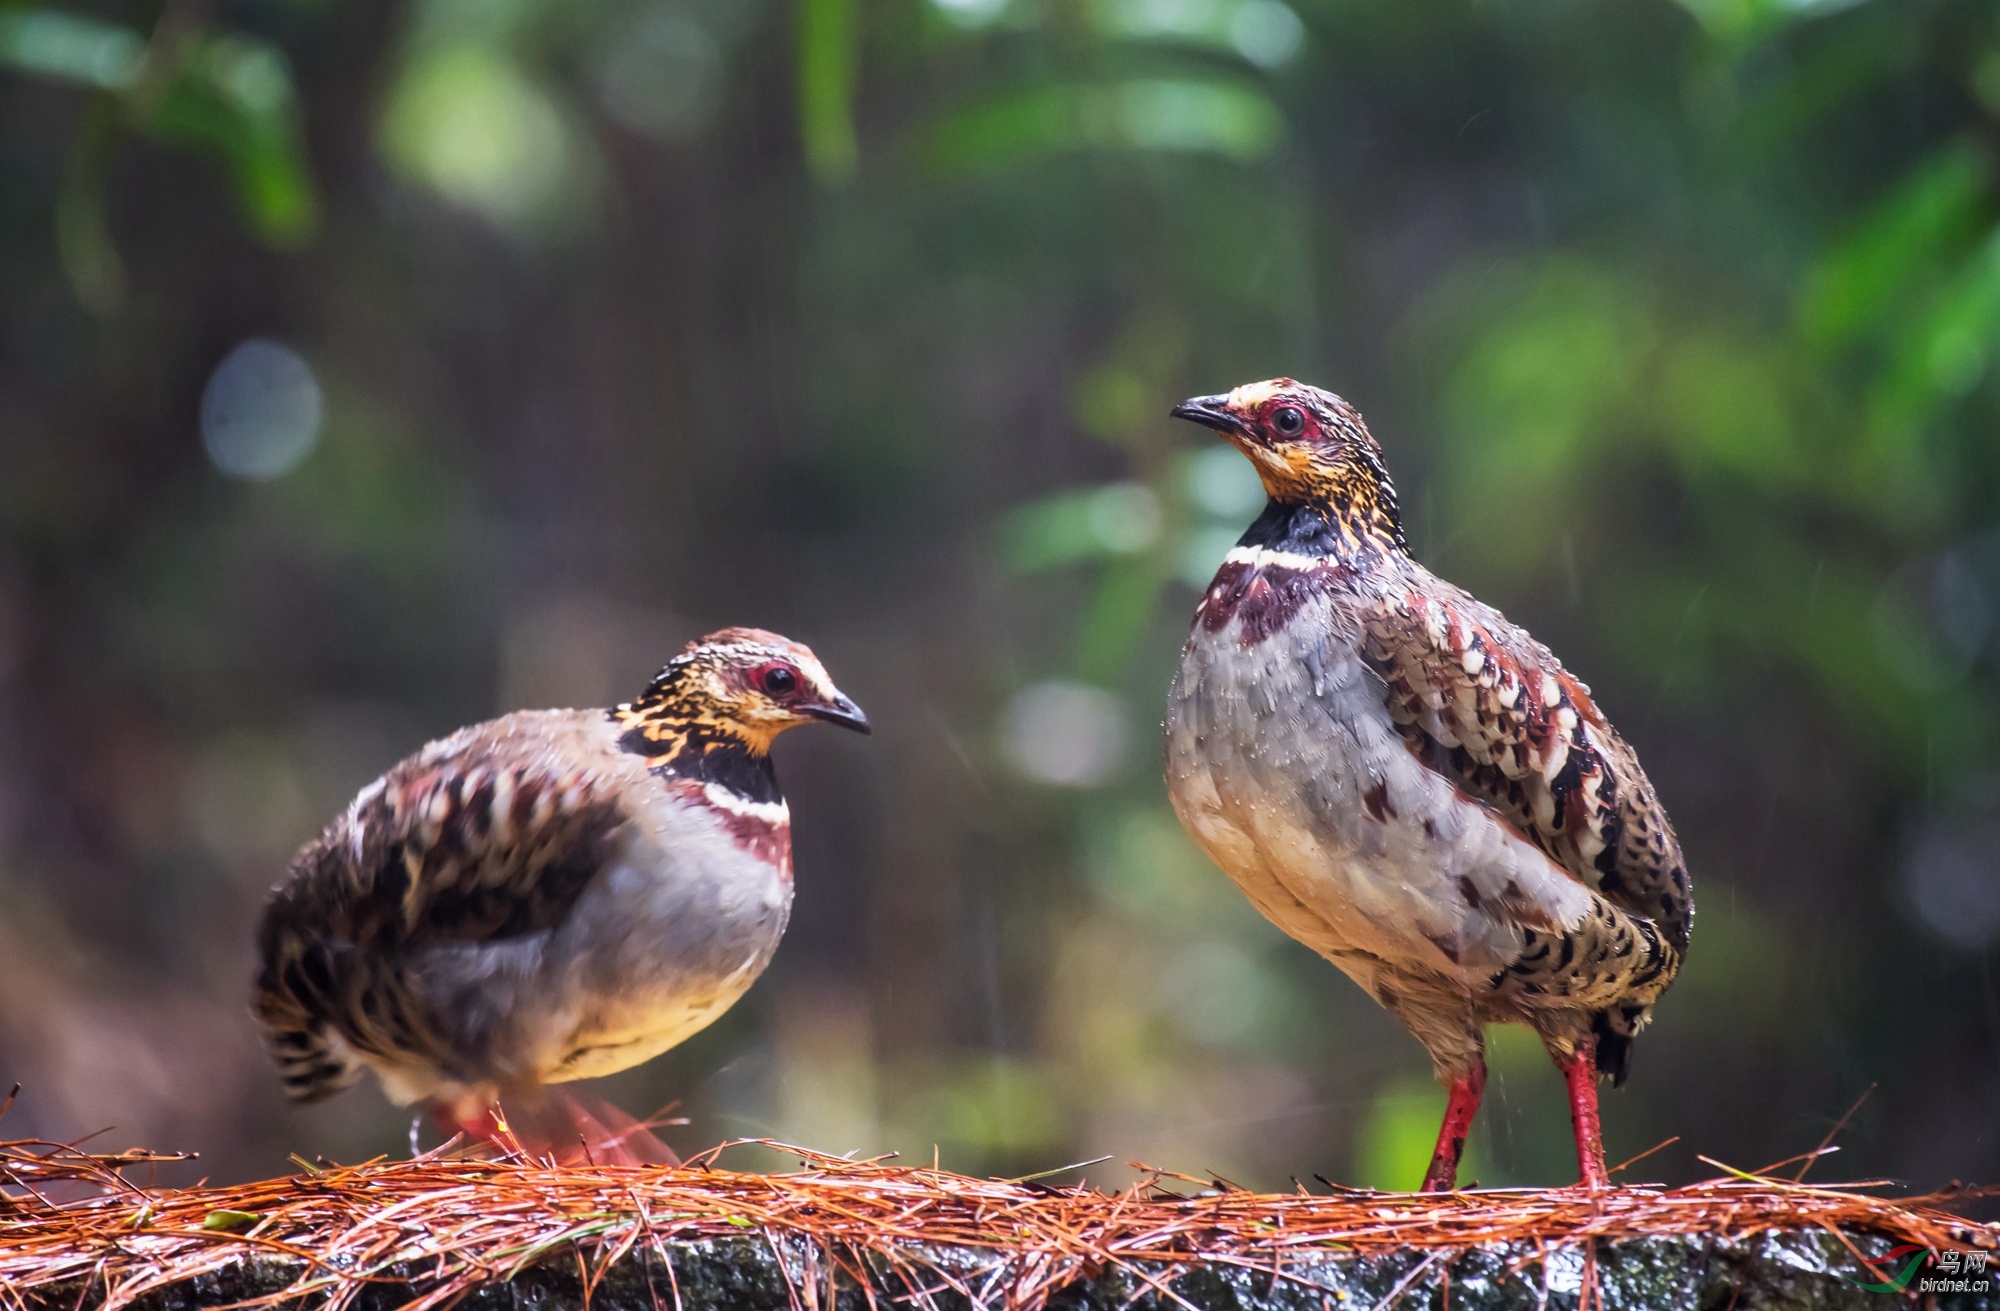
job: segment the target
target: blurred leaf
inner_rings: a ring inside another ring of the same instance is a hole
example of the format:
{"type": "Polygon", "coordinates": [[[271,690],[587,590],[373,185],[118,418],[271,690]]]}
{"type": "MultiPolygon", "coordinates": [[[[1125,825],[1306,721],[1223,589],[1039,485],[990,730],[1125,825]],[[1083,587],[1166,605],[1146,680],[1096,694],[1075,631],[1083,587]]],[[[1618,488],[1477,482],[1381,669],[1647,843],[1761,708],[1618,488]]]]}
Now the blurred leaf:
{"type": "MultiPolygon", "coordinates": [[[[1813,33],[1814,40],[1788,42],[1789,75],[1774,83],[1756,76],[1755,60],[1728,61],[1714,71],[1749,98],[1733,135],[1746,152],[1746,158],[1778,157],[1800,148],[1802,137],[1836,119],[1859,99],[1892,83],[1907,68],[1902,22],[1884,6],[1858,20],[1829,25],[1827,30],[1813,33]]],[[[1821,9],[1841,8],[1837,3],[1821,9]]],[[[1730,54],[1744,53],[1740,46],[1730,54]]]]}
{"type": "Polygon", "coordinates": [[[1709,470],[1727,471],[1769,486],[1794,482],[1804,473],[1804,461],[1796,439],[1784,383],[1787,369],[1776,351],[1714,333],[1702,333],[1676,341],[1665,351],[1660,370],[1661,412],[1673,451],[1691,477],[1709,470]]]}
{"type": "Polygon", "coordinates": [[[1700,21],[1712,36],[1726,43],[1740,46],[1767,35],[1785,26],[1852,7],[1864,0],[1681,0],[1681,4],[1700,21]]]}
{"type": "Polygon", "coordinates": [[[107,90],[125,90],[134,83],[145,54],[145,39],[126,28],[52,9],[31,8],[0,10],[0,63],[25,71],[107,90]]]}
{"type": "Polygon", "coordinates": [[[1847,238],[1832,248],[1808,276],[1800,307],[1800,330],[1808,344],[1823,351],[1843,348],[1876,325],[1917,276],[1946,252],[1972,237],[1982,214],[1990,208],[1991,161],[1984,147],[1962,141],[1939,152],[1890,192],[1847,238]]]}
{"type": "Polygon", "coordinates": [[[1178,0],[1169,4],[1154,0],[1096,0],[1088,8],[1094,27],[1106,34],[1125,38],[1178,40],[1233,51],[1260,67],[1274,67],[1285,63],[1298,52],[1304,37],[1303,26],[1294,10],[1279,0],[1178,0]]]}
{"type": "Polygon", "coordinates": [[[816,178],[823,184],[836,185],[851,179],[858,164],[858,140],[852,111],[860,57],[859,0],[798,0],[798,97],[801,131],[807,161],[816,178]]]}
{"type": "Polygon", "coordinates": [[[1615,415],[1629,403],[1656,336],[1648,295],[1642,288],[1576,259],[1555,259],[1526,269],[1487,270],[1458,311],[1488,323],[1446,385],[1445,407],[1450,426],[1448,471],[1453,530],[1481,542],[1480,559],[1494,569],[1519,569],[1547,555],[1568,517],[1563,508],[1572,489],[1588,475],[1596,450],[1620,438],[1615,415]]]}
{"type": "Polygon", "coordinates": [[[1232,523],[1244,523],[1266,504],[1267,495],[1255,467],[1230,444],[1219,442],[1190,454],[1184,467],[1188,496],[1201,511],[1232,523]]]}
{"type": "Polygon", "coordinates": [[[282,53],[267,42],[237,35],[223,34],[191,38],[185,55],[155,98],[140,97],[134,107],[134,121],[144,130],[172,143],[207,147],[224,160],[235,183],[239,203],[262,238],[276,246],[295,249],[309,240],[317,223],[317,202],[305,158],[301,118],[289,65],[282,53]]]}
{"type": "Polygon", "coordinates": [[[1106,570],[1078,631],[1076,666],[1079,678],[1106,686],[1117,686],[1134,657],[1156,607],[1164,578],[1158,561],[1142,557],[1126,561],[1106,570]]]}
{"type": "MultiPolygon", "coordinates": [[[[1430,1163],[1446,1103],[1445,1093],[1434,1081],[1418,1076],[1392,1080],[1377,1093],[1359,1129],[1354,1170],[1351,1184],[1387,1191],[1412,1191],[1421,1183],[1430,1163]]],[[[1480,1137],[1476,1134],[1467,1141],[1458,1178],[1467,1183],[1490,1173],[1485,1166],[1480,1137]]]]}
{"type": "Polygon", "coordinates": [[[1246,163],[1269,155],[1283,135],[1283,117],[1274,103],[1260,91],[1230,81],[1144,80],[1109,85],[1053,85],[999,96],[949,117],[932,129],[925,153],[932,166],[947,172],[979,170],[1042,154],[1085,149],[1128,149],[1213,154],[1246,163]]]}
{"type": "Polygon", "coordinates": [[[1131,371],[1116,364],[1106,364],[1083,375],[1076,384],[1074,402],[1076,415],[1082,426],[1093,435],[1108,441],[1126,441],[1146,419],[1153,418],[1152,395],[1145,382],[1131,371]]]}
{"type": "Polygon", "coordinates": [[[439,46],[406,65],[391,91],[381,117],[380,142],[385,156],[401,175],[517,234],[530,235],[563,231],[588,205],[591,189],[579,138],[553,96],[529,77],[507,50],[481,42],[439,46]]]}
{"type": "Polygon", "coordinates": [[[1244,534],[1240,527],[1210,524],[1199,527],[1183,539],[1177,573],[1183,582],[1197,589],[1207,588],[1223,564],[1229,552],[1244,534]]]}
{"type": "Polygon", "coordinates": [[[1027,573],[1081,560],[1131,554],[1145,549],[1158,539],[1161,527],[1161,510],[1157,494],[1142,484],[1121,481],[1096,488],[1067,490],[1015,509],[1002,524],[1005,558],[1013,571],[1027,573]]]}
{"type": "Polygon", "coordinates": [[[1947,274],[1928,303],[1910,315],[1912,321],[1897,339],[1889,362],[1870,392],[1870,418],[1878,449],[1909,443],[1919,425],[1936,406],[1971,392],[1985,374],[1990,351],[2000,343],[2000,229],[1947,274]]]}
{"type": "Polygon", "coordinates": [[[987,1156],[1044,1151],[1063,1140],[1064,1119],[1050,1070],[1027,1061],[994,1055],[970,1059],[956,1066],[939,1061],[937,1068],[922,1070],[930,1104],[924,1116],[951,1143],[987,1156]]]}
{"type": "MultiPolygon", "coordinates": [[[[199,148],[218,158],[229,171],[242,210],[258,237],[279,248],[296,248],[309,239],[316,223],[317,204],[304,153],[299,109],[289,67],[282,53],[263,40],[233,34],[184,33],[150,54],[146,41],[130,29],[50,9],[0,10],[0,64],[115,94],[129,125],[167,143],[199,148]]],[[[93,115],[81,131],[58,203],[57,228],[65,269],[81,301],[100,312],[112,308],[122,294],[123,272],[102,214],[104,178],[114,143],[109,119],[93,115]]]]}
{"type": "Polygon", "coordinates": [[[56,200],[55,231],[58,253],[72,289],[83,307],[97,314],[112,314],[124,301],[127,274],[109,230],[106,189],[119,134],[121,112],[115,96],[93,95],[70,151],[56,200]]]}

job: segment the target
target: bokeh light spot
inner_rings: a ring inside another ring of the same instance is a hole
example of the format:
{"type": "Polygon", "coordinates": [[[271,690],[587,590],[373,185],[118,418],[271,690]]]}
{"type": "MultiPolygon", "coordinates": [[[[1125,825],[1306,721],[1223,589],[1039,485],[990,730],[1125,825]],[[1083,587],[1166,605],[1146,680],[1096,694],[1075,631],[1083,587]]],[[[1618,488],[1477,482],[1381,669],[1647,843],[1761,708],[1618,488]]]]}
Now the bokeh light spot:
{"type": "Polygon", "coordinates": [[[506,57],[484,48],[464,45],[423,60],[404,73],[390,99],[383,122],[384,153],[403,175],[507,228],[546,226],[575,208],[587,195],[576,186],[575,142],[557,106],[506,57]]]}
{"type": "Polygon", "coordinates": [[[232,477],[254,480],[274,479],[296,468],[317,444],[323,416],[322,391],[308,363],[297,352],[278,342],[253,338],[240,344],[220,363],[204,389],[200,411],[200,428],[206,453],[217,468],[232,477]]]}
{"type": "Polygon", "coordinates": [[[1181,1030],[1196,1041],[1222,1043],[1242,1038],[1258,1020],[1266,991],[1265,979],[1255,959],[1237,944],[1219,940],[1196,941],[1161,970],[1160,995],[1170,1003],[1168,1013],[1181,1030]]]}
{"type": "Polygon", "coordinates": [[[1978,801],[1960,814],[1933,814],[1922,819],[1911,832],[1902,866],[1903,881],[1919,920],[1936,936],[1957,946],[1976,950],[2000,938],[2000,778],[1986,778],[1970,789],[1978,801]]]}
{"type": "Polygon", "coordinates": [[[1979,576],[1959,552],[1946,552],[1909,562],[1892,574],[1880,590],[1871,617],[1879,654],[1891,671],[1909,688],[1927,692],[1955,686],[1969,675],[1987,642],[1995,622],[1993,605],[1979,576]]]}
{"type": "Polygon", "coordinates": [[[1107,781],[1123,758],[1127,735],[1125,709],[1117,697],[1096,687],[1065,681],[1046,681],[1024,688],[1009,703],[1001,719],[1002,744],[1010,762],[1026,777],[1061,786],[1092,787],[1107,781]]]}
{"type": "Polygon", "coordinates": [[[968,28],[975,28],[989,25],[1001,17],[1007,8],[1008,0],[933,0],[934,6],[942,16],[955,25],[968,28]]]}
{"type": "Polygon", "coordinates": [[[1228,33],[1232,45],[1245,59],[1261,67],[1272,68],[1284,64],[1299,52],[1304,36],[1303,23],[1292,9],[1278,0],[1245,0],[1232,15],[1228,24],[1228,33]]]}
{"type": "Polygon", "coordinates": [[[1182,545],[1179,573],[1180,578],[1195,588],[1206,588],[1221,567],[1227,555],[1241,536],[1240,530],[1234,526],[1208,525],[1187,536],[1182,545]]]}
{"type": "Polygon", "coordinates": [[[1088,504],[1088,521],[1093,535],[1108,550],[1119,553],[1133,553],[1144,549],[1157,541],[1162,525],[1161,509],[1156,493],[1142,484],[1123,482],[1108,485],[1095,493],[1088,504]]]}
{"type": "Polygon", "coordinates": [[[598,66],[596,78],[599,100],[608,114],[627,127],[662,140],[680,140],[694,136],[710,123],[722,97],[725,68],[720,45],[701,24],[681,14],[654,13],[629,26],[606,50],[598,66]]]}
{"type": "Polygon", "coordinates": [[[1191,498],[1200,509],[1219,518],[1237,518],[1254,512],[1263,506],[1266,496],[1262,483],[1253,466],[1232,447],[1219,444],[1197,452],[1190,461],[1188,473],[1188,490],[1191,498]]]}

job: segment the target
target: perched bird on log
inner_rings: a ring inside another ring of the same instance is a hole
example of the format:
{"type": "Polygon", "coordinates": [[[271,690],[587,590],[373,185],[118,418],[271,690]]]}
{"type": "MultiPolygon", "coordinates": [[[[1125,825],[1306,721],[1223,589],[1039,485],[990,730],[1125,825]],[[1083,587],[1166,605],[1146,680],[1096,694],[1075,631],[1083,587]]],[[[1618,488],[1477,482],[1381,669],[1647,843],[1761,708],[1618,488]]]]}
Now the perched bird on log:
{"type": "Polygon", "coordinates": [[[1498,613],[1410,558],[1381,449],[1358,412],[1339,396],[1282,377],[1181,403],[1171,413],[1217,430],[1253,463],[1270,499],[1202,596],[1171,692],[1166,719],[1167,787],[1181,823],[1268,920],[1336,965],[1402,1021],[1425,1047],[1450,1097],[1424,1190],[1450,1190],[1485,1081],[1483,1026],[1520,1023],[1536,1030],[1568,1084],[1582,1183],[1606,1183],[1596,1095],[1600,1075],[1622,1084],[1632,1043],[1685,958],[1693,912],[1689,876],[1674,831],[1634,753],[1555,655],[1498,613]]]}
{"type": "Polygon", "coordinates": [[[361,791],[346,812],[298,854],[262,914],[253,1007],[292,1100],[317,1102],[372,1070],[396,1104],[428,1103],[446,1128],[492,1137],[501,1096],[536,1102],[544,1085],[610,1074],[660,1055],[724,1013],[765,969],[786,926],[794,892],[789,817],[769,753],[778,733],[817,720],[868,733],[868,721],[805,646],[762,630],[732,627],[689,644],[631,702],[610,709],[519,711],[431,743],[361,791]]]}

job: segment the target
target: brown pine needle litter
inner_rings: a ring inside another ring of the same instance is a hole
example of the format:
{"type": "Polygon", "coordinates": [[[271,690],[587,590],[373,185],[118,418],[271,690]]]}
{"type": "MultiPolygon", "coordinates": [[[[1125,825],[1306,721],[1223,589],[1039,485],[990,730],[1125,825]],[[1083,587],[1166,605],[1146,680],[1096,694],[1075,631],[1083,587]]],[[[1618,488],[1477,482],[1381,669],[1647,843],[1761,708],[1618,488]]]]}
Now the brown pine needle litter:
{"type": "MultiPolygon", "coordinates": [[[[1894,1201],[1866,1192],[1871,1185],[1811,1186],[1750,1172],[1684,1187],[1624,1186],[1603,1190],[1476,1190],[1441,1196],[1355,1192],[1263,1195],[1160,1171],[1122,1193],[963,1177],[945,1171],[834,1157],[766,1142],[801,1161],[797,1171],[766,1175],[717,1168],[718,1147],[681,1167],[556,1166],[532,1161],[467,1159],[439,1150],[414,1159],[318,1168],[290,1177],[224,1187],[144,1188],[126,1178],[128,1168],[189,1158],[136,1151],[109,1156],[49,1142],[0,1141],[0,1307],[26,1308],[38,1290],[71,1287],[73,1304],[114,1308],[257,1257],[295,1262],[292,1286],[241,1306],[308,1297],[339,1309],[384,1281],[412,1290],[414,1311],[442,1308],[539,1263],[564,1262],[590,1287],[617,1261],[651,1246],[749,1237],[803,1244],[875,1297],[919,1296],[908,1254],[914,1246],[992,1252],[998,1274],[959,1290],[980,1306],[1037,1307],[1063,1287],[1112,1267],[1177,1302],[1150,1271],[1207,1262],[1281,1274],[1288,1261],[1417,1249],[1445,1254],[1493,1244],[1528,1244],[1544,1252],[1597,1239],[1672,1236],[1747,1238],[1775,1231],[1825,1231],[1866,1262],[1852,1240],[1863,1235],[1931,1249],[2000,1247],[2000,1225],[1974,1223],[1944,1209],[1985,1193],[1961,1192],[1894,1201]],[[884,1271],[902,1272],[902,1288],[885,1287],[884,1271]]],[[[671,1308],[679,1296],[662,1288],[659,1305],[671,1308]]]]}

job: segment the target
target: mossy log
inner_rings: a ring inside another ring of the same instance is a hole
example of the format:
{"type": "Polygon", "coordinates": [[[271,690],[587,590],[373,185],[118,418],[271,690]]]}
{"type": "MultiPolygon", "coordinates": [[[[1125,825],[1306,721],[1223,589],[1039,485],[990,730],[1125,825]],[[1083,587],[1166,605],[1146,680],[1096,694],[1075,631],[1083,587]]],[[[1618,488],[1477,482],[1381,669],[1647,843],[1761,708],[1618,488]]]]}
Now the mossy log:
{"type": "Polygon", "coordinates": [[[1165,1173],[1117,1194],[835,1158],[791,1147],[802,1168],[779,1174],[718,1168],[713,1151],[681,1168],[581,1166],[430,1154],[411,1161],[319,1166],[295,1176],[210,1188],[141,1188],[122,1172],[161,1159],[143,1154],[98,1157],[44,1144],[0,1144],[0,1311],[192,1311],[242,1306],[493,1311],[1190,1311],[1495,1311],[1857,1309],[1906,1303],[2000,1310],[1986,1263],[2000,1247],[2000,1226],[1964,1218],[1965,1193],[1893,1201],[1866,1191],[1744,1175],[1678,1187],[1482,1191],[1418,1196],[1336,1188],[1333,1195],[1263,1194],[1165,1173]],[[1971,1291],[1936,1291],[1939,1277],[1963,1273],[1971,1291]]]}
{"type": "MultiPolygon", "coordinates": [[[[1393,1307],[1479,1311],[1667,1311],[1678,1308],[1703,1311],[1877,1311],[1902,1299],[1861,1287],[1879,1280],[1840,1239],[1823,1232],[1771,1232],[1748,1238],[1640,1237],[1556,1247],[1506,1242],[1457,1251],[1329,1255],[1260,1270],[1223,1262],[1106,1266],[1048,1293],[1049,1311],[1388,1311],[1393,1307]]],[[[585,1264],[572,1252],[554,1252],[509,1278],[473,1286],[457,1305],[467,1311],[802,1311],[864,1311],[894,1305],[961,1311],[1006,1306],[1010,1255],[983,1249],[915,1244],[867,1257],[872,1294],[814,1245],[796,1236],[748,1234],[732,1239],[663,1243],[613,1262],[586,1288],[585,1264]]],[[[287,1259],[249,1258],[147,1294],[131,1305],[138,1311],[202,1311],[286,1294],[306,1268],[287,1259]]],[[[434,1285],[420,1263],[383,1272],[347,1304],[357,1311],[390,1311],[422,1297],[434,1285]]],[[[102,1291],[75,1281],[39,1289],[27,1299],[33,1311],[85,1311],[102,1301],[102,1291]]],[[[1992,1294],[1917,1294],[1918,1305],[1958,1308],[2000,1308],[1992,1294]]],[[[1873,1260],[1887,1253],[1889,1240],[1865,1236],[1852,1242],[1873,1260]]],[[[318,1306],[332,1295],[325,1291],[276,1302],[278,1306],[318,1306]]]]}

